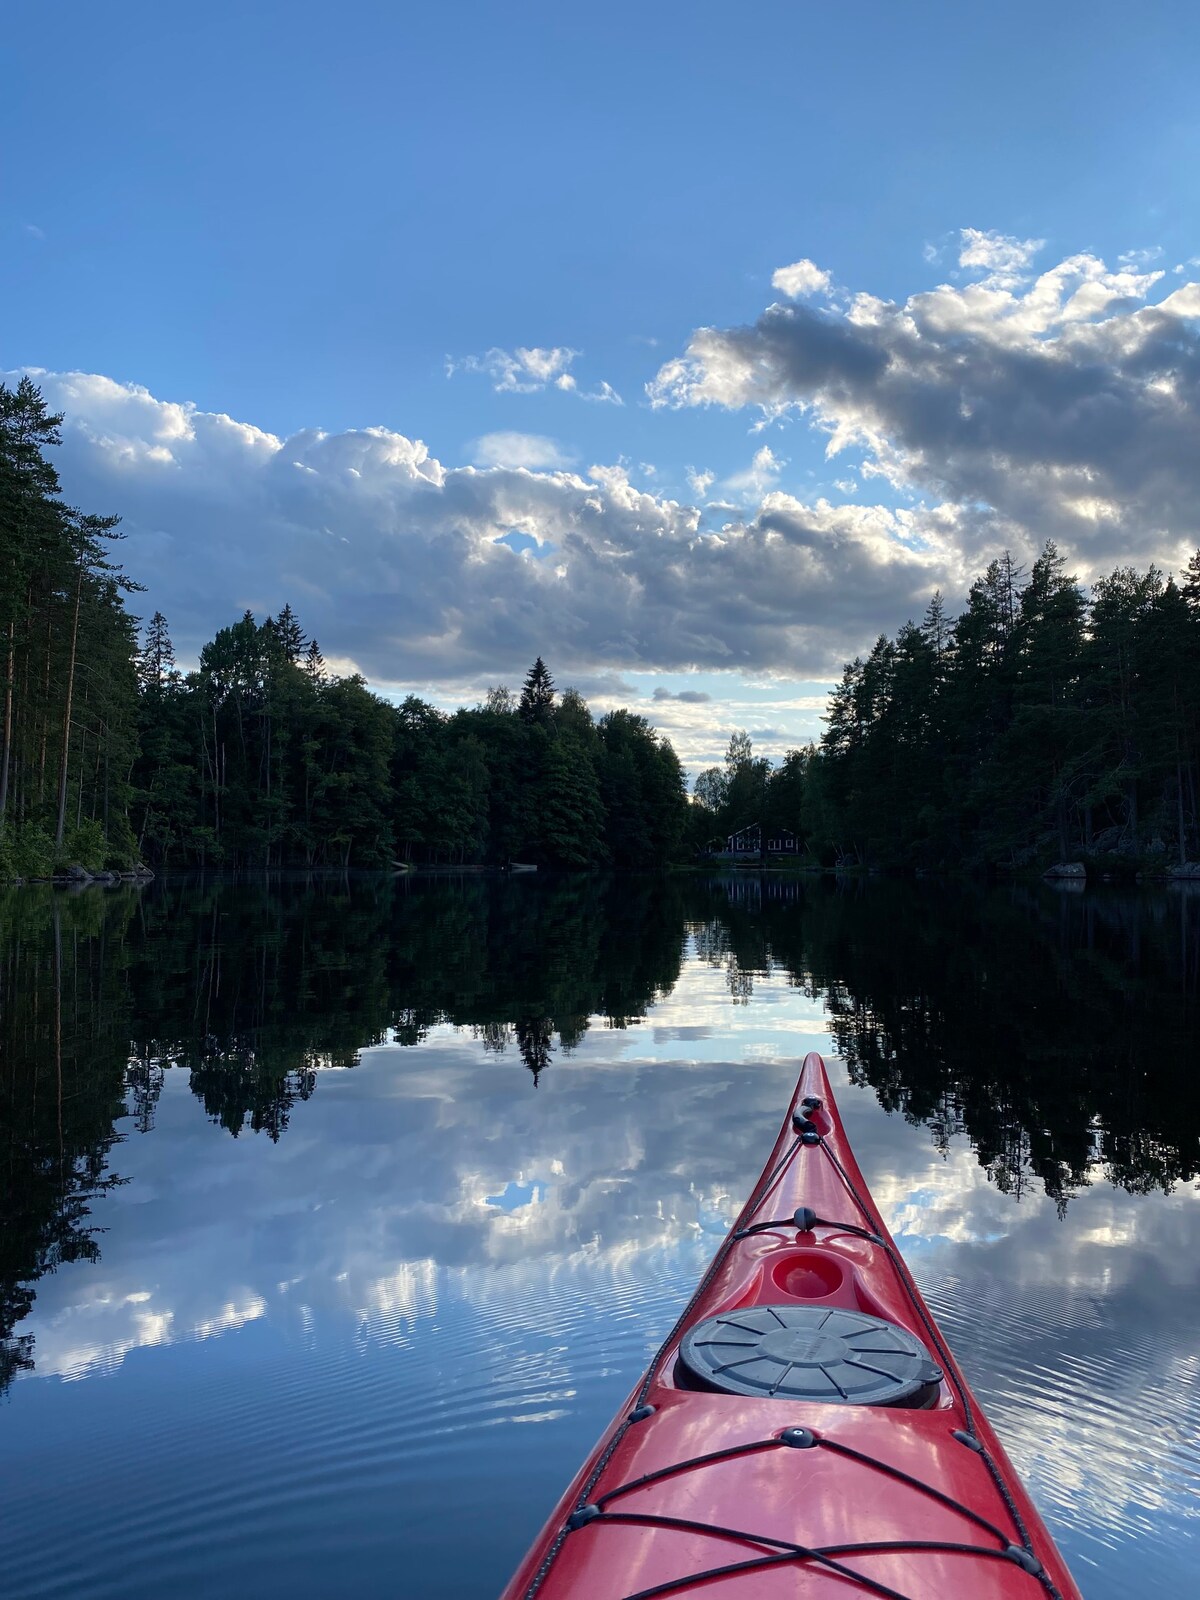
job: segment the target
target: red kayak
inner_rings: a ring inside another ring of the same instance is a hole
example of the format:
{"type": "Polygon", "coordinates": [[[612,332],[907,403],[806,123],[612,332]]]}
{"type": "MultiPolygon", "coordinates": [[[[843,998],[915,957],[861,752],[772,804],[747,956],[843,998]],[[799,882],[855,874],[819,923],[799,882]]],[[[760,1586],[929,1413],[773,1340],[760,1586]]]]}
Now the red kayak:
{"type": "Polygon", "coordinates": [[[821,1057],[807,1056],[787,1119],[752,1196],[639,1385],[589,1456],[504,1593],[504,1600],[645,1600],[699,1593],[707,1600],[786,1600],[866,1594],[909,1600],[1079,1600],[1079,1592],[957,1365],[873,1204],[847,1142],[821,1057]]]}

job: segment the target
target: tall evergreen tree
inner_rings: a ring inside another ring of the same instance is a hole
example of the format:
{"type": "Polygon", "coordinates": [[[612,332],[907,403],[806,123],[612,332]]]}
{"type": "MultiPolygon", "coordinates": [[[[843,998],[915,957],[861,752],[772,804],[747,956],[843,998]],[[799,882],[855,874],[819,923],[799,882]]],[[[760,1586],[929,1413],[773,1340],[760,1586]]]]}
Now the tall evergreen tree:
{"type": "Polygon", "coordinates": [[[274,628],[284,659],[290,663],[294,664],[300,661],[309,642],[289,604],[286,604],[274,620],[274,628]]]}
{"type": "Polygon", "coordinates": [[[544,724],[549,721],[554,704],[555,693],[553,680],[542,658],[538,656],[526,677],[519,704],[521,718],[528,723],[544,724]]]}
{"type": "Polygon", "coordinates": [[[315,684],[319,685],[325,680],[325,661],[317,640],[314,636],[308,643],[304,656],[304,668],[310,679],[315,684]]]}
{"type": "Polygon", "coordinates": [[[1161,574],[1153,567],[1143,574],[1128,566],[1115,571],[1095,584],[1088,652],[1089,677],[1088,694],[1095,749],[1090,802],[1108,804],[1120,797],[1123,835],[1135,848],[1140,839],[1140,790],[1146,754],[1140,712],[1147,664],[1148,622],[1163,590],[1161,574]]]}
{"type": "Polygon", "coordinates": [[[928,605],[922,621],[921,630],[936,658],[940,660],[948,646],[950,634],[950,624],[945,612],[944,598],[940,590],[935,590],[928,605]]]}
{"type": "Polygon", "coordinates": [[[176,663],[175,653],[169,633],[167,621],[161,611],[156,610],[147,628],[139,658],[139,683],[144,691],[161,690],[174,670],[176,663]]]}
{"type": "Polygon", "coordinates": [[[61,418],[49,413],[36,386],[26,377],[14,389],[0,384],[0,671],[3,677],[3,711],[0,723],[0,831],[7,835],[0,870],[42,874],[74,857],[101,866],[108,852],[107,829],[118,855],[128,848],[126,821],[127,777],[136,714],[135,639],[121,596],[134,586],[108,560],[104,548],[118,520],[74,511],[60,501],[58,478],[46,452],[58,443],[61,418]]]}

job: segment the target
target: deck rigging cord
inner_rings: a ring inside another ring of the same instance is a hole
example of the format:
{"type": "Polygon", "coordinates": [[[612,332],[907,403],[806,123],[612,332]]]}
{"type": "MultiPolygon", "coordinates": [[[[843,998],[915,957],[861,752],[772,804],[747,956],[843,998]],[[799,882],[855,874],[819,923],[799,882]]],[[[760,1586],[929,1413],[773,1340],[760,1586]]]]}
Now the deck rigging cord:
{"type": "Polygon", "coordinates": [[[574,1508],[559,1529],[521,1600],[534,1600],[568,1536],[597,1522],[677,1529],[759,1546],[768,1552],[740,1562],[694,1571],[624,1596],[622,1600],[656,1600],[712,1579],[801,1562],[815,1564],[886,1600],[913,1599],[835,1559],[839,1556],[923,1550],[1007,1560],[1035,1579],[1051,1600],[1062,1600],[1062,1595],[1035,1553],[1027,1527],[992,1456],[976,1432],[973,1407],[954,1362],[899,1253],[880,1230],[881,1225],[809,1114],[821,1103],[809,1095],[792,1118],[796,1136],[752,1194],[743,1214],[752,1216],[761,1208],[801,1148],[820,1148],[834,1166],[846,1190],[868,1226],[822,1219],[808,1207],[798,1207],[791,1217],[754,1223],[728,1233],[688,1302],[647,1368],[632,1405],[587,1478],[574,1508]],[[939,1489],[875,1457],[801,1427],[786,1428],[778,1435],[683,1460],[614,1487],[592,1501],[591,1495],[628,1430],[654,1413],[646,1400],[663,1361],[736,1242],[751,1235],[788,1227],[808,1232],[819,1226],[860,1237],[885,1251],[961,1405],[966,1427],[952,1436],[982,1458],[1021,1540],[1013,1543],[998,1526],[939,1489]],[[997,1539],[997,1546],[925,1540],[868,1541],[812,1547],[727,1526],[647,1512],[608,1511],[610,1502],[650,1483],[730,1458],[777,1447],[823,1448],[901,1481],[966,1518],[997,1539]]]}
{"type": "MultiPolygon", "coordinates": [[[[681,1334],[691,1314],[725,1260],[735,1241],[731,1230],[722,1242],[692,1295],[649,1364],[636,1394],[634,1406],[621,1423],[587,1479],[577,1503],[576,1513],[586,1505],[592,1492],[627,1431],[651,1413],[646,1404],[647,1396],[667,1352],[681,1334]]],[[[561,1526],[524,1593],[522,1600],[534,1600],[571,1530],[569,1517],[561,1526]]],[[[748,1209],[754,1211],[760,1207],[786,1169],[801,1143],[798,1135],[790,1144],[773,1169],[762,1177],[748,1204],[748,1209]]]]}
{"type": "MultiPolygon", "coordinates": [[[[1028,1530],[1001,1472],[983,1442],[978,1438],[970,1396],[959,1376],[955,1362],[925,1306],[908,1269],[898,1250],[879,1234],[879,1245],[887,1254],[912,1306],[926,1331],[962,1407],[966,1425],[964,1442],[982,1458],[1020,1536],[1023,1548],[1038,1569],[1036,1574],[1052,1600],[1061,1600],[1061,1595],[1049,1575],[1037,1560],[1028,1530]]],[[[836,1169],[845,1187],[861,1213],[869,1223],[876,1224],[870,1208],[853,1183],[840,1160],[821,1135],[818,1144],[836,1169]]]]}

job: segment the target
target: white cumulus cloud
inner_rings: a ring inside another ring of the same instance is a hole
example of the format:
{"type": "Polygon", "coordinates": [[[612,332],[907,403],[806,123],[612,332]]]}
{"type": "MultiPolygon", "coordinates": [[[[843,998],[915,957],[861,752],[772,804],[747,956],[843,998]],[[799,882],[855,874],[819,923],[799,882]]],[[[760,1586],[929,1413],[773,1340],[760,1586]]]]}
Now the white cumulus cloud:
{"type": "Polygon", "coordinates": [[[777,269],[772,276],[772,286],[790,298],[800,298],[827,291],[831,281],[829,272],[819,268],[811,260],[802,259],[790,265],[777,269]]]}
{"type": "MultiPolygon", "coordinates": [[[[138,606],[166,613],[181,654],[194,660],[201,643],[247,608],[275,610],[289,601],[327,654],[383,684],[489,681],[514,677],[540,652],[560,676],[623,670],[734,669],[825,677],[865,640],[923,605],[935,585],[953,594],[966,575],[940,512],[809,502],[770,489],[712,531],[701,531],[699,508],[635,486],[622,466],[596,465],[585,472],[511,462],[483,467],[445,465],[418,441],[379,427],[332,434],[309,428],[286,438],[98,375],[35,373],[51,408],[66,413],[58,464],[72,502],[124,516],[124,564],[148,589],[138,606]]],[[[760,452],[764,482],[774,463],[760,452]]]]}
{"type": "Polygon", "coordinates": [[[1153,300],[1164,274],[1127,262],[1114,270],[1092,254],[1075,254],[1035,275],[1029,266],[1039,243],[965,229],[961,257],[972,278],[891,302],[861,291],[839,307],[772,304],[752,326],[700,329],[647,387],[654,406],[756,407],[765,419],[792,411],[824,433],[829,457],[850,449],[863,454],[859,474],[886,480],[894,492],[936,500],[942,536],[973,563],[1009,545],[1027,555],[1051,535],[1064,545],[1085,576],[1132,559],[1177,567],[1195,544],[1200,478],[1200,283],[1185,283],[1153,300]]]}
{"type": "Polygon", "coordinates": [[[768,445],[764,445],[755,452],[749,467],[725,479],[723,487],[732,492],[753,499],[759,498],[776,485],[782,468],[786,464],[777,457],[768,445]]]}
{"type": "Polygon", "coordinates": [[[1017,278],[1025,272],[1034,257],[1044,246],[1045,240],[1030,239],[1022,240],[992,231],[964,228],[961,232],[961,245],[958,264],[964,268],[973,269],[977,268],[1004,278],[1017,278]]]}

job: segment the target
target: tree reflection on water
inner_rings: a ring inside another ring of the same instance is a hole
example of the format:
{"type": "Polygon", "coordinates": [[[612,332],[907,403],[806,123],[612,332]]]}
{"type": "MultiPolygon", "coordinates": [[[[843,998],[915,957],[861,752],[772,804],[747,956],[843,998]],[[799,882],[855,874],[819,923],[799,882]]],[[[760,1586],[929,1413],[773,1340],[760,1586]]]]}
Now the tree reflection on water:
{"type": "Polygon", "coordinates": [[[175,883],[72,895],[31,887],[0,894],[0,1211],[0,1390],[33,1361],[32,1339],[20,1332],[42,1274],[100,1253],[92,1202],[120,1180],[112,1146],[136,1133],[151,1133],[166,1072],[183,1071],[211,1122],[235,1136],[258,1132],[277,1142],[329,1067],[352,1068],[361,1050],[384,1041],[413,1046],[445,1023],[467,1029],[487,1053],[518,1053],[535,1083],[600,1020],[617,1029],[634,1023],[674,988],[688,956],[723,969],[732,1003],[751,1000],[756,974],[782,973],[828,1009],[835,1048],[886,1108],[929,1127],[939,1146],[965,1136],[996,1185],[1016,1194],[1034,1180],[1063,1207],[1078,1188],[1101,1177],[1131,1192],[1170,1188],[1200,1171],[1200,1089],[1192,1069],[1200,956],[1200,896],[1181,890],[1139,895],[793,879],[745,874],[732,877],[387,880],[303,879],[175,883]]]}

